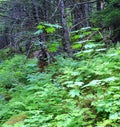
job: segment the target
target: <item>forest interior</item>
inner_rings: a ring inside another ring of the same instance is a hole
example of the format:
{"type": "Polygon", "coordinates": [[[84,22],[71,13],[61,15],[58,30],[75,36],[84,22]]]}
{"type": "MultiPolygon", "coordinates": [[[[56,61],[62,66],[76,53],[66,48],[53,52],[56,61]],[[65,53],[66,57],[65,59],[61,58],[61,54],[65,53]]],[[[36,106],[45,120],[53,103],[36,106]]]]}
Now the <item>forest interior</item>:
{"type": "Polygon", "coordinates": [[[0,127],[120,127],[120,0],[0,0],[0,127]]]}

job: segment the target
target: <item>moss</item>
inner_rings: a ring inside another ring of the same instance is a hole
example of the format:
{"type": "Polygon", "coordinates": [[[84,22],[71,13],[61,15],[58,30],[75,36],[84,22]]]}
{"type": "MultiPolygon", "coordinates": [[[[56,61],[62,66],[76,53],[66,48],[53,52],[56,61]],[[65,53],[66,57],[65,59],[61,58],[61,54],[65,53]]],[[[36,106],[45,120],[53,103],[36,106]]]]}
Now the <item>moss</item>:
{"type": "Polygon", "coordinates": [[[8,119],[4,124],[5,125],[15,125],[16,123],[24,121],[25,118],[26,120],[27,116],[25,113],[21,113],[17,115],[15,115],[13,116],[8,119]]]}

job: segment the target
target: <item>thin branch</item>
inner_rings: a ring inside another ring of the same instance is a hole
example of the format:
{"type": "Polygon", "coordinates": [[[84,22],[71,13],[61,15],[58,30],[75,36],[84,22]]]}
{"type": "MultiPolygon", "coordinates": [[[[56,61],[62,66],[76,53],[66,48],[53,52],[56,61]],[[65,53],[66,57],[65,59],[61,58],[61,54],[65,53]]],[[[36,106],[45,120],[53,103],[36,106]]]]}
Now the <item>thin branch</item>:
{"type": "Polygon", "coordinates": [[[88,18],[84,18],[82,21],[72,26],[71,30],[76,27],[76,26],[80,24],[86,20],[90,19],[88,18]]]}
{"type": "Polygon", "coordinates": [[[51,20],[52,16],[53,18],[58,9],[60,5],[61,1],[62,0],[59,0],[59,2],[54,12],[50,18],[51,20]]]}
{"type": "Polygon", "coordinates": [[[93,3],[98,2],[96,0],[94,1],[90,1],[84,2],[80,2],[74,5],[70,12],[69,12],[65,15],[67,16],[73,11],[74,11],[75,8],[79,5],[81,5],[93,3]]]}

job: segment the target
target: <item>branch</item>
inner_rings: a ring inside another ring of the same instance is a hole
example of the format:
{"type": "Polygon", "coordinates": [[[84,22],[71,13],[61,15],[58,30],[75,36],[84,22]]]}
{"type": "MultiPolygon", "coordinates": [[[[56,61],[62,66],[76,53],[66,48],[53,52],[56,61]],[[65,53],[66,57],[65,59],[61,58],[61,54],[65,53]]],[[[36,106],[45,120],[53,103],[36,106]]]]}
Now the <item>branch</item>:
{"type": "Polygon", "coordinates": [[[72,26],[71,30],[75,27],[80,24],[86,20],[90,19],[88,18],[84,18],[82,21],[72,26]]]}
{"type": "Polygon", "coordinates": [[[53,18],[58,9],[60,5],[61,1],[62,0],[59,0],[59,2],[54,12],[50,18],[51,20],[52,16],[53,18]]]}
{"type": "Polygon", "coordinates": [[[91,1],[83,2],[76,3],[71,10],[71,11],[66,14],[67,17],[77,6],[77,5],[81,5],[93,3],[98,2],[96,0],[95,1],[91,1]]]}

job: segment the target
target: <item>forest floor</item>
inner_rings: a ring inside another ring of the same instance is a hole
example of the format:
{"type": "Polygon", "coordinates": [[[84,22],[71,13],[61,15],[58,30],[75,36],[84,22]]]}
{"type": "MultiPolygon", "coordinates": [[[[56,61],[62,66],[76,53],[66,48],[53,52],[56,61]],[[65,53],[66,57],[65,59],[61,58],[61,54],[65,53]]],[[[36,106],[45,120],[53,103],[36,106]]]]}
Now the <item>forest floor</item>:
{"type": "Polygon", "coordinates": [[[73,59],[71,58],[66,58],[66,59],[61,56],[57,56],[56,59],[57,61],[48,66],[45,71],[41,73],[39,72],[36,64],[37,60],[35,59],[28,59],[25,64],[26,57],[23,55],[15,55],[14,57],[7,59],[0,64],[0,122],[1,127],[119,127],[120,125],[120,47],[115,48],[111,48],[103,53],[94,53],[92,54],[88,53],[82,56],[73,59]]]}

